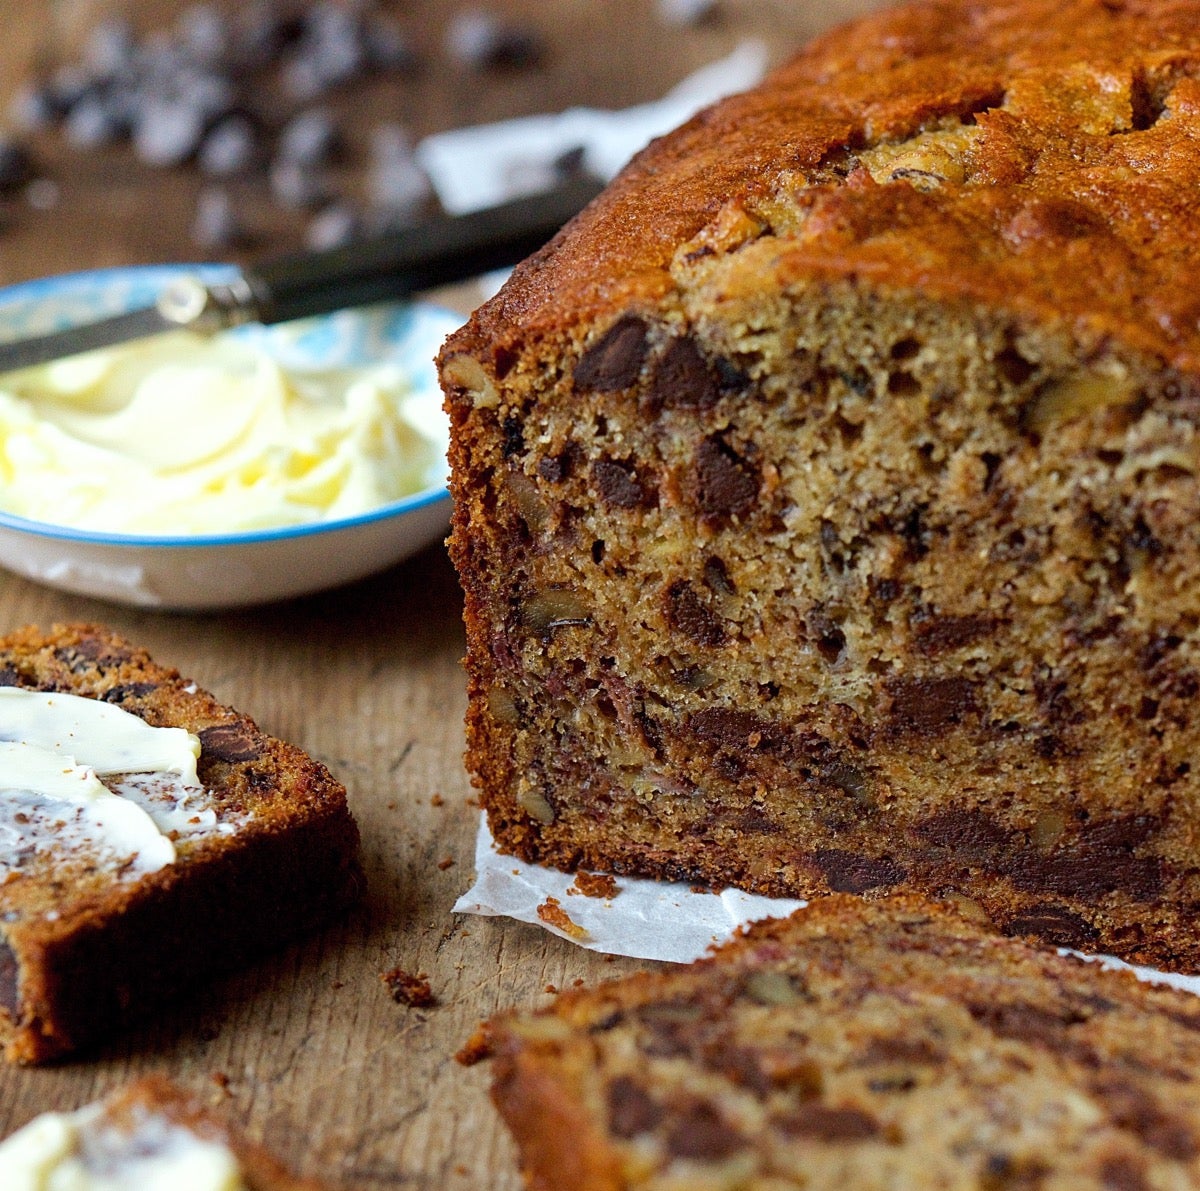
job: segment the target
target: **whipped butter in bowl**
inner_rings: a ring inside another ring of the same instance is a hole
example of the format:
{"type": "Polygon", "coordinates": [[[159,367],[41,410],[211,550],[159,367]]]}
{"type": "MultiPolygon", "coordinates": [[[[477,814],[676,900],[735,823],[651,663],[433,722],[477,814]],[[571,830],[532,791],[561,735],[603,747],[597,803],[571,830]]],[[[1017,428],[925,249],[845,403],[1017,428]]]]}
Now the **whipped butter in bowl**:
{"type": "MultiPolygon", "coordinates": [[[[291,597],[357,579],[398,561],[443,534],[449,518],[445,455],[447,427],[431,359],[458,316],[427,304],[375,306],[273,327],[249,326],[208,338],[184,330],[0,375],[0,565],[54,586],[129,603],[180,609],[231,607],[291,597]]],[[[219,281],[228,270],[149,266],[52,278],[0,292],[0,337],[16,338],[150,304],[162,287],[185,272],[219,281]]]]}

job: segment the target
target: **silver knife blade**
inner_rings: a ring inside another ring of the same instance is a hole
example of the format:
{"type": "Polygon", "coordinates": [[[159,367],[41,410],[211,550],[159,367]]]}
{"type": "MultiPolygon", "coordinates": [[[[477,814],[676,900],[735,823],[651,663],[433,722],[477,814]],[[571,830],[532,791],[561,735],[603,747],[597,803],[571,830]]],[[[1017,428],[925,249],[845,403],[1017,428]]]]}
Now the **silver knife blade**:
{"type": "Polygon", "coordinates": [[[603,181],[582,173],[551,189],[463,215],[445,215],[338,248],[293,255],[249,267],[227,281],[206,284],[197,276],[184,276],[167,285],[152,306],[39,337],[0,344],[0,374],[47,361],[184,327],[208,333],[255,321],[270,324],[376,301],[408,298],[423,288],[460,281],[523,259],[545,243],[603,189],[603,181]]]}
{"type": "Polygon", "coordinates": [[[0,344],[0,373],[13,371],[49,361],[179,328],[180,322],[166,318],[157,306],[149,306],[36,337],[0,344]]]}

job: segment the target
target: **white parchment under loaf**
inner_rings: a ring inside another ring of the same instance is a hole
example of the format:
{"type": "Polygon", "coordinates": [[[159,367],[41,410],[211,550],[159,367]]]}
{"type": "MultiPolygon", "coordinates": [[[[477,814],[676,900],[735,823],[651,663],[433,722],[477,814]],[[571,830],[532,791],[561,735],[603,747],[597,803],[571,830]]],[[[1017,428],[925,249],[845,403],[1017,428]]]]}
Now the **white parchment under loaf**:
{"type": "MultiPolygon", "coordinates": [[[[762,897],[731,889],[716,893],[695,893],[687,884],[615,877],[619,892],[611,901],[569,892],[575,876],[524,862],[498,852],[482,814],[476,842],[475,882],[452,907],[455,912],[491,916],[504,916],[539,926],[590,950],[636,958],[686,963],[702,956],[710,947],[730,939],[739,926],[760,919],[787,916],[807,903],[802,901],[762,897]],[[538,909],[552,896],[576,926],[587,933],[577,938],[539,917],[538,909]]],[[[1200,996],[1200,976],[1186,976],[1128,964],[1114,958],[1080,955],[1084,959],[1133,971],[1140,979],[1168,984],[1200,996]]]]}

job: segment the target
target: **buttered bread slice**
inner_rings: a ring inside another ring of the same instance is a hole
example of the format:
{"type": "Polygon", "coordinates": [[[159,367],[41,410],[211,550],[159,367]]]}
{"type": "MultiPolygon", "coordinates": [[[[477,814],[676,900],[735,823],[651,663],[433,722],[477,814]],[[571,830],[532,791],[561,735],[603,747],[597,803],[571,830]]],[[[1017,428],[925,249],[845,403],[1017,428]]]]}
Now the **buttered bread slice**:
{"type": "Polygon", "coordinates": [[[127,642],[96,625],[58,627],[47,636],[31,628],[0,640],[0,1038],[10,1061],[39,1062],[76,1049],[212,974],[295,937],[343,909],[361,890],[357,832],[341,784],[301,750],[263,734],[249,717],[232,710],[127,642]]]}

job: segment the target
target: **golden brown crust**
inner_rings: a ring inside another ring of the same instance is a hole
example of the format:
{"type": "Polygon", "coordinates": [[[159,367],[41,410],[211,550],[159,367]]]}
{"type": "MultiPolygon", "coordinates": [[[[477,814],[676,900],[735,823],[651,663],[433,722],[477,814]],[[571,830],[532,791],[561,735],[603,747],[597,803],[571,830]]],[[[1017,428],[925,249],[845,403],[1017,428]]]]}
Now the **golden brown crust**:
{"type": "Polygon", "coordinates": [[[449,342],[440,363],[452,421],[453,555],[466,591],[469,762],[500,847],[531,861],[700,882],[792,896],[910,889],[955,898],[1003,931],[1185,970],[1200,970],[1200,775],[1192,704],[1200,684],[1200,321],[1185,277],[1199,251],[1188,224],[1199,160],[1200,36],[1196,3],[922,3],[870,18],[821,40],[752,94],[726,101],[644,152],[604,195],[449,342]]]}
{"type": "Polygon", "coordinates": [[[253,953],[287,941],[343,909],[361,893],[357,829],[347,807],[344,789],[323,766],[295,747],[263,734],[256,724],[100,625],[56,625],[48,636],[28,627],[0,640],[0,684],[66,692],[111,702],[155,725],[183,727],[201,737],[198,773],[216,816],[234,826],[230,832],[177,841],[177,862],[134,880],[115,880],[111,871],[78,864],[67,856],[14,872],[0,890],[5,919],[0,955],[0,1034],[11,1062],[42,1062],[79,1047],[120,1024],[130,1024],[151,1007],[203,977],[245,961],[253,953]]]}
{"type": "Polygon", "coordinates": [[[660,300],[675,287],[670,268],[675,252],[727,209],[739,206],[761,218],[780,275],[878,278],[945,298],[964,298],[1075,329],[1091,340],[1106,334],[1188,370],[1200,363],[1200,329],[1190,277],[1200,266],[1191,195],[1198,166],[1195,131],[1200,104],[1200,8],[1191,0],[1010,0],[914,4],[867,18],[819,39],[755,90],[712,108],[638,156],[616,183],[452,338],[446,351],[510,351],[514,343],[660,300]],[[960,173],[932,190],[876,182],[855,158],[864,148],[906,140],[942,121],[968,118],[975,130],[960,173]],[[777,207],[798,203],[801,219],[771,227],[777,207]]]}
{"type": "Polygon", "coordinates": [[[607,1150],[604,1137],[582,1105],[563,1093],[562,1081],[535,1061],[529,1063],[517,1047],[505,1047],[496,1054],[491,1096],[517,1142],[523,1171],[530,1191],[552,1191],[556,1188],[576,1188],[580,1191],[623,1191],[619,1161],[607,1150]]]}
{"type": "Polygon", "coordinates": [[[1200,1020],[1195,997],[1012,940],[999,939],[943,907],[909,897],[874,903],[833,895],[784,920],[760,923],[704,961],[565,993],[547,1010],[503,1014],[491,1022],[497,1053],[495,1103],[518,1140],[522,1165],[537,1191],[630,1191],[644,1186],[897,1189],[1051,1186],[1132,1187],[1190,1185],[1200,1173],[1200,1089],[1191,1066],[1200,1020]]]}

